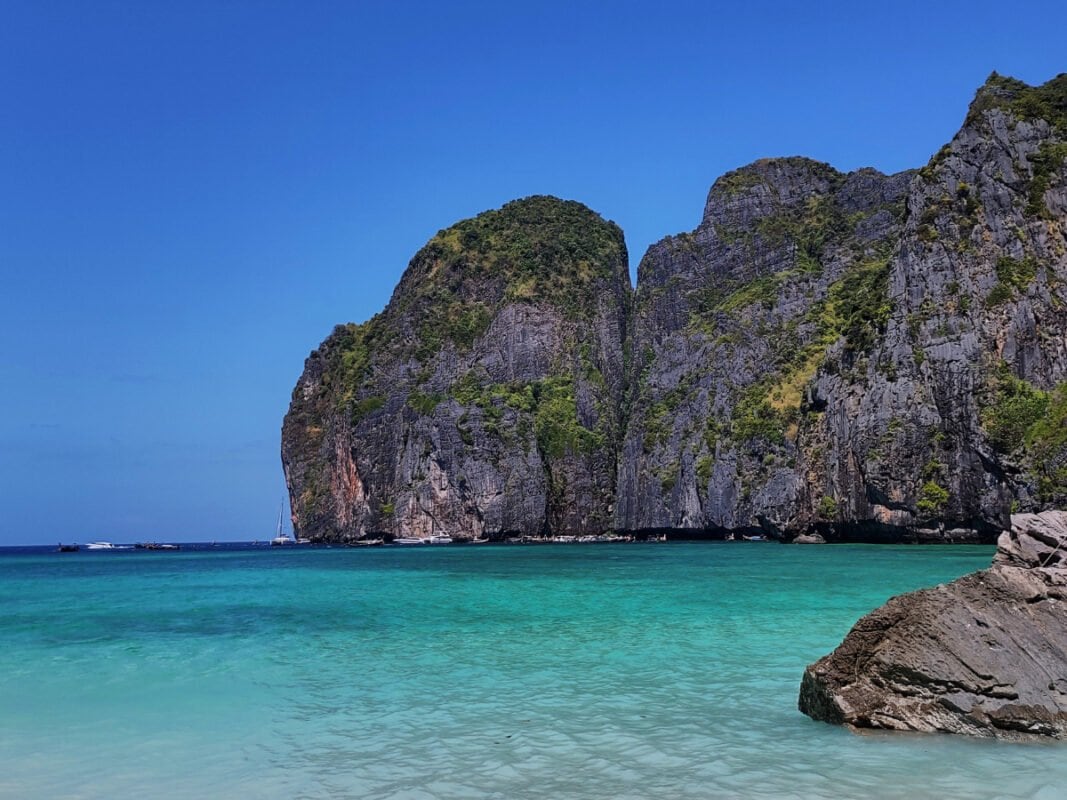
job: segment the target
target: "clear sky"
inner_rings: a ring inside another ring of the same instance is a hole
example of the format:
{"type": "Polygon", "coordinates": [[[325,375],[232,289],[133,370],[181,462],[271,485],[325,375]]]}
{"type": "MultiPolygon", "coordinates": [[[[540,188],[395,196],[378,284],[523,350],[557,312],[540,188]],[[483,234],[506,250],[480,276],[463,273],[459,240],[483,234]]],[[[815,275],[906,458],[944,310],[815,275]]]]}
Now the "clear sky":
{"type": "Polygon", "coordinates": [[[1067,70],[1067,2],[887,2],[446,2],[15,2],[2,0],[0,55],[0,544],[88,541],[251,539],[271,535],[284,490],[279,454],[280,424],[305,357],[338,322],[362,321],[383,307],[410,256],[439,228],[517,197],[544,192],[582,201],[625,229],[633,269],[650,242],[697,225],[710,183],[721,173],[764,156],[805,154],[847,171],[867,164],[888,172],[921,165],[958,129],[974,91],[993,69],[1033,83],[1067,70]]]}

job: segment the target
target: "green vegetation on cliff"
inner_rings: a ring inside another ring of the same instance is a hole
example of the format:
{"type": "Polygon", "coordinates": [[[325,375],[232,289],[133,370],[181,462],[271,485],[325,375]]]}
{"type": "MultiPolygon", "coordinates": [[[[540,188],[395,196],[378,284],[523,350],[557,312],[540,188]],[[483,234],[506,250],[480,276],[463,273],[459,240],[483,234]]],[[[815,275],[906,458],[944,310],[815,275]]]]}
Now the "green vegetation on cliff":
{"type": "Polygon", "coordinates": [[[934,480],[930,480],[925,482],[921,488],[916,507],[921,514],[928,516],[934,516],[944,508],[950,498],[948,491],[934,480]]]}
{"type": "MultiPolygon", "coordinates": [[[[811,196],[801,205],[787,212],[767,216],[757,222],[756,229],[764,240],[773,246],[791,242],[795,249],[795,257],[797,268],[802,271],[817,272],[822,268],[821,261],[824,249],[828,244],[839,241],[853,232],[857,222],[864,217],[863,213],[848,215],[828,196],[811,196]]],[[[833,183],[839,183],[844,177],[834,170],[833,183]]]]}
{"type": "Polygon", "coordinates": [[[1001,363],[991,377],[989,391],[983,401],[980,417],[981,423],[992,445],[1000,452],[1008,454],[1020,448],[1026,442],[1029,432],[1045,413],[1049,402],[1048,394],[1014,375],[1007,364],[1001,363]]]}
{"type": "MultiPolygon", "coordinates": [[[[392,362],[409,358],[426,363],[448,345],[460,353],[467,352],[488,329],[496,313],[505,303],[516,302],[552,307],[572,321],[588,320],[597,312],[595,299],[626,276],[626,249],[620,229],[581,204],[543,195],[512,202],[441,231],[414,257],[391,306],[365,323],[337,326],[330,341],[328,374],[323,378],[338,410],[346,410],[353,425],[382,407],[392,387],[376,386],[371,362],[392,362]]],[[[442,398],[416,391],[409,396],[407,404],[422,414],[430,414],[442,398]]],[[[561,436],[545,435],[555,443],[561,436]]],[[[428,372],[415,383],[423,384],[428,372]]],[[[546,423],[544,431],[556,430],[546,423]]]]}
{"type": "Polygon", "coordinates": [[[424,361],[441,350],[444,345],[451,341],[460,352],[468,350],[487,329],[492,319],[491,311],[482,303],[477,301],[468,303],[456,302],[443,296],[436,296],[428,306],[418,328],[419,344],[415,355],[420,361],[424,361]]]}
{"type": "Polygon", "coordinates": [[[559,458],[568,453],[591,453],[604,446],[605,438],[601,433],[587,429],[579,423],[573,380],[559,378],[550,378],[533,384],[533,394],[536,405],[535,418],[535,430],[540,450],[551,458],[559,458]]]}
{"type": "Polygon", "coordinates": [[[849,268],[839,280],[830,285],[827,298],[812,305],[802,322],[808,332],[805,343],[797,344],[799,325],[790,326],[782,338],[782,347],[776,369],[741,393],[733,410],[730,432],[735,441],[760,437],[774,443],[792,437],[806,388],[824,362],[828,348],[843,337],[846,352],[859,354],[869,350],[884,330],[892,309],[888,295],[889,257],[877,257],[857,263],[849,268]]]}
{"type": "MultiPolygon", "coordinates": [[[[515,429],[521,438],[525,438],[532,426],[540,452],[551,458],[559,458],[567,454],[589,454],[605,446],[606,438],[602,431],[587,429],[578,419],[574,380],[566,377],[548,377],[537,381],[505,383],[483,383],[473,371],[463,376],[451,389],[450,394],[461,405],[476,407],[482,411],[483,425],[487,430],[508,437],[500,428],[506,408],[517,413],[515,429]]],[[[413,395],[414,400],[409,398],[409,405],[426,404],[425,395],[413,395]]]]}
{"type": "MultiPolygon", "coordinates": [[[[1029,159],[1033,166],[1033,175],[1028,187],[1028,201],[1026,213],[1048,219],[1053,219],[1043,197],[1051,185],[1053,178],[1061,172],[1067,159],[1067,142],[1043,142],[1036,153],[1032,154],[1029,159]]],[[[1063,127],[1064,134],[1067,135],[1067,123],[1063,127]]]]}
{"type": "Polygon", "coordinates": [[[341,405],[352,400],[366,378],[372,355],[382,338],[383,329],[381,313],[362,324],[349,324],[335,328],[333,336],[333,343],[339,356],[339,376],[341,384],[341,391],[338,400],[341,405]]]}
{"type": "Polygon", "coordinates": [[[1040,86],[1031,86],[1022,81],[993,72],[978,91],[967,116],[966,123],[975,125],[983,111],[993,108],[1001,108],[1026,121],[1045,120],[1067,134],[1067,73],[1062,73],[1040,86]]]}
{"type": "Polygon", "coordinates": [[[712,188],[712,193],[721,197],[732,198],[760,185],[770,185],[773,190],[773,170],[785,168],[801,169],[811,173],[813,177],[833,183],[841,178],[842,174],[829,164],[800,156],[781,157],[760,159],[742,168],[725,173],[716,180],[712,188]]]}
{"type": "Polygon", "coordinates": [[[1037,270],[1037,263],[1031,256],[1020,261],[1003,255],[997,260],[995,269],[998,279],[997,283],[986,298],[985,303],[987,307],[993,307],[1014,299],[1018,293],[1024,293],[1036,276],[1037,270]]]}
{"type": "Polygon", "coordinates": [[[483,331],[491,316],[489,310],[476,304],[512,301],[550,305],[572,318],[589,318],[597,311],[589,301],[590,289],[600,282],[611,283],[627,262],[622,230],[579,203],[546,196],[536,196],[508,203],[498,210],[488,211],[439,232],[415,257],[414,296],[404,300],[425,309],[419,336],[427,352],[450,340],[465,348],[483,331]]]}
{"type": "Polygon", "coordinates": [[[831,330],[836,330],[845,337],[847,349],[853,352],[867,352],[884,331],[892,311],[892,304],[888,294],[889,270],[889,259],[887,255],[862,262],[849,269],[841,279],[831,286],[830,295],[832,312],[823,324],[831,330]]]}
{"type": "Polygon", "coordinates": [[[1039,499],[1046,503],[1067,501],[1067,382],[1050,392],[1039,389],[1014,375],[1006,364],[1001,363],[989,379],[989,387],[981,399],[981,424],[992,445],[1001,453],[1013,456],[1025,465],[1037,484],[1039,499]]]}
{"type": "MultiPolygon", "coordinates": [[[[1032,122],[1043,120],[1049,123],[1061,137],[1067,136],[1067,73],[1062,73],[1042,85],[1032,86],[1013,78],[999,75],[995,71],[978,91],[967,116],[967,124],[978,125],[985,111],[992,109],[1001,109],[1021,120],[1032,122]]],[[[1067,159],[1067,143],[1046,141],[1041,143],[1037,152],[1028,156],[1032,169],[1032,176],[1028,184],[1026,214],[1050,219],[1051,215],[1045,204],[1044,196],[1056,175],[1061,172],[1067,159]]]]}
{"type": "Polygon", "coordinates": [[[1042,502],[1062,506],[1067,500],[1067,384],[1061,384],[1054,392],[1050,393],[1044,414],[1027,430],[1027,445],[1034,472],[1037,478],[1039,496],[1042,502]]]}

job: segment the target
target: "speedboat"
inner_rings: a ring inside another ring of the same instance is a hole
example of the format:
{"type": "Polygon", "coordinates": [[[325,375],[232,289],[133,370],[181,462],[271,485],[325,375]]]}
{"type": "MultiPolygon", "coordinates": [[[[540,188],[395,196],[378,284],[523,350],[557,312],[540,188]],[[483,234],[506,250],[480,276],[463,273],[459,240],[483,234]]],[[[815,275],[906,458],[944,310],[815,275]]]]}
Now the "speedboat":
{"type": "Polygon", "coordinates": [[[96,542],[91,542],[85,545],[86,549],[91,550],[112,550],[117,549],[114,544],[104,541],[98,541],[96,542]]]}
{"type": "Polygon", "coordinates": [[[446,535],[432,535],[424,541],[429,544],[448,544],[453,542],[452,538],[446,535]]]}
{"type": "Polygon", "coordinates": [[[394,538],[392,543],[402,545],[419,545],[430,542],[426,539],[410,537],[400,537],[398,538],[394,538]]]}

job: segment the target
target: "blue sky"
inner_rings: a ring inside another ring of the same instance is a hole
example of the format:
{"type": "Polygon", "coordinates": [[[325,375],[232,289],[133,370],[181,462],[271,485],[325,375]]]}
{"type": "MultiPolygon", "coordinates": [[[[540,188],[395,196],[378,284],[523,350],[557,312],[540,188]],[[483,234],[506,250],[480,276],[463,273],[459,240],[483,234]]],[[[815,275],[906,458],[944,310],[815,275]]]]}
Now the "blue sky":
{"type": "Polygon", "coordinates": [[[634,268],[650,242],[697,225],[709,185],[723,172],[764,156],[805,154],[847,170],[869,165],[889,172],[922,165],[957,130],[974,91],[993,69],[1033,83],[1067,70],[1067,3],[935,3],[641,3],[13,2],[6,0],[0,47],[0,544],[88,541],[251,539],[271,534],[284,489],[278,452],[281,421],[306,354],[339,322],[364,320],[384,306],[409,258],[438,228],[514,198],[544,192],[582,201],[623,227],[634,268]]]}

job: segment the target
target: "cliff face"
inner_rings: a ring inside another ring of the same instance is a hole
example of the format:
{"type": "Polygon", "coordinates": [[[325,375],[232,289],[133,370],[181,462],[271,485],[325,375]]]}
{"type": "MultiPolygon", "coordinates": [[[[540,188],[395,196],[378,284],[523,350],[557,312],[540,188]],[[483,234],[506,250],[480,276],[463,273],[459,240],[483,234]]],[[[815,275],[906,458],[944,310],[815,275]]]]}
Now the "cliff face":
{"type": "Polygon", "coordinates": [[[961,132],[921,170],[886,176],[868,168],[845,175],[824,164],[800,158],[762,160],[716,180],[697,230],[654,244],[640,264],[633,316],[622,233],[583,207],[546,197],[518,201],[443,231],[415,256],[385,311],[362,326],[340,326],[308,360],[283,429],[283,455],[297,530],[314,537],[352,537],[379,531],[399,534],[678,529],[761,529],[778,535],[816,529],[830,538],[986,539],[1005,527],[1009,509],[1035,510],[1067,502],[1067,75],[1036,88],[995,75],[979,90],[961,132]]]}
{"type": "Polygon", "coordinates": [[[799,514],[807,465],[801,429],[813,400],[808,388],[836,348],[847,349],[850,361],[869,349],[881,334],[888,308],[886,289],[889,259],[900,233],[909,174],[886,176],[868,169],[845,176],[825,164],[794,158],[762,161],[722,177],[711,189],[702,222],[693,233],[671,237],[652,247],[640,265],[636,305],[632,380],[636,397],[620,464],[618,523],[622,528],[787,528],[799,514]]]}
{"type": "Polygon", "coordinates": [[[818,529],[838,538],[988,539],[1005,527],[1011,503],[1034,509],[1065,499],[1063,429],[1067,346],[1064,145],[1067,75],[1037,89],[995,76],[979,91],[962,131],[921,171],[886,177],[866,169],[844,176],[821,164],[797,159],[764,161],[725,176],[713,186],[702,223],[692,234],[668,238],[651,249],[640,266],[636,306],[634,383],[637,396],[620,463],[619,527],[761,528],[774,532],[818,529]]]}
{"type": "Polygon", "coordinates": [[[362,325],[340,326],[307,361],[283,427],[283,460],[290,489],[295,529],[312,538],[353,538],[377,532],[399,535],[537,533],[547,530],[593,531],[611,528],[622,398],[624,394],[623,349],[629,323],[630,283],[622,231],[580,204],[533,196],[441,231],[412,260],[385,311],[362,325]]]}

